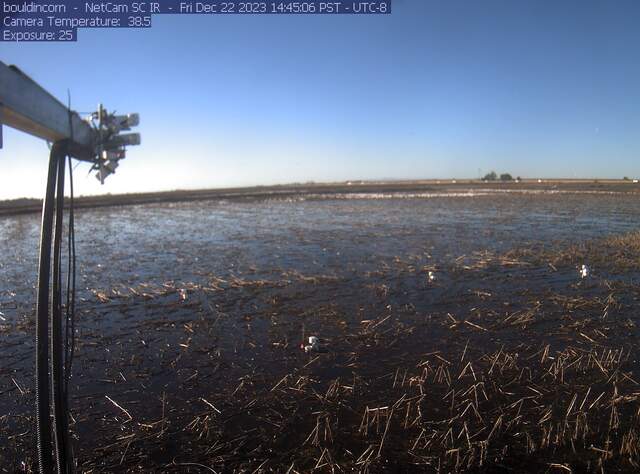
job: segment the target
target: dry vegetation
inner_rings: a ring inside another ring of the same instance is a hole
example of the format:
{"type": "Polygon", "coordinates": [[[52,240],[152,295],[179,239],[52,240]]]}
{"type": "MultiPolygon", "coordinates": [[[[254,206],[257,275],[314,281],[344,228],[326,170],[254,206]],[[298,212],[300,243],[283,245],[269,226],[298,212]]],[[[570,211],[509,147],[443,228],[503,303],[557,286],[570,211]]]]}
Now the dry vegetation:
{"type": "MultiPolygon", "coordinates": [[[[97,290],[92,301],[85,301],[72,404],[79,468],[83,472],[448,472],[636,472],[640,467],[640,390],[637,357],[637,323],[640,232],[559,249],[526,248],[499,255],[486,252],[460,256],[450,264],[420,265],[412,256],[397,258],[364,275],[350,279],[285,271],[267,280],[244,275],[225,279],[209,274],[207,284],[177,282],[97,290]],[[304,354],[299,345],[310,334],[321,336],[323,350],[304,354]],[[586,261],[593,269],[592,276],[581,281],[576,268],[586,261]],[[439,279],[428,284],[425,274],[434,271],[439,279]]],[[[0,454],[11,463],[4,470],[32,469],[30,404],[33,392],[16,380],[10,394],[26,400],[22,415],[0,417],[5,445],[0,454]]]]}

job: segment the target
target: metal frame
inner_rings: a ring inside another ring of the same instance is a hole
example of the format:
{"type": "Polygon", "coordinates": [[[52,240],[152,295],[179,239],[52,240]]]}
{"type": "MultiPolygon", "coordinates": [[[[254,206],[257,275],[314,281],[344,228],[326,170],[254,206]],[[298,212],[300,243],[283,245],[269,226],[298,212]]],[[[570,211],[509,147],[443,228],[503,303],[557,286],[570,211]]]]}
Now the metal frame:
{"type": "Polygon", "coordinates": [[[71,148],[74,158],[87,161],[93,161],[93,153],[96,143],[95,130],[75,112],[71,111],[64,105],[16,67],[6,65],[0,61],[0,119],[3,124],[51,142],[55,142],[64,139],[70,139],[71,148]]]}
{"type": "Polygon", "coordinates": [[[93,163],[101,183],[105,177],[114,172],[118,160],[124,158],[126,145],[136,145],[140,143],[140,135],[136,133],[126,134],[119,133],[138,125],[139,119],[137,114],[118,116],[106,112],[100,104],[98,111],[87,119],[83,119],[78,113],[71,110],[13,64],[9,66],[0,61],[0,147],[2,146],[1,135],[1,128],[3,124],[53,143],[65,140],[67,144],[67,153],[76,159],[93,163]]]}

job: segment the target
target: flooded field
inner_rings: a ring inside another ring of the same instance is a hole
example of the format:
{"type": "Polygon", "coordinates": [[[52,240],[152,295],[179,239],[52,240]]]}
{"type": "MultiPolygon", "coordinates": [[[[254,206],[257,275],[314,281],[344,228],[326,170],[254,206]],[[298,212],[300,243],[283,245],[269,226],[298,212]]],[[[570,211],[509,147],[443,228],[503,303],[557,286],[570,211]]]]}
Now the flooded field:
{"type": "MultiPolygon", "coordinates": [[[[640,196],[635,193],[599,192],[483,192],[287,196],[279,199],[238,199],[79,210],[76,216],[79,291],[76,352],[70,398],[74,447],[79,472],[634,472],[640,468],[640,366],[638,359],[640,273],[640,196]],[[307,352],[301,347],[313,335],[321,344],[307,352]],[[591,274],[582,280],[577,269],[587,264],[591,274]]],[[[35,460],[34,409],[34,301],[40,216],[33,214],[0,218],[0,464],[2,472],[32,471],[35,460]]]]}

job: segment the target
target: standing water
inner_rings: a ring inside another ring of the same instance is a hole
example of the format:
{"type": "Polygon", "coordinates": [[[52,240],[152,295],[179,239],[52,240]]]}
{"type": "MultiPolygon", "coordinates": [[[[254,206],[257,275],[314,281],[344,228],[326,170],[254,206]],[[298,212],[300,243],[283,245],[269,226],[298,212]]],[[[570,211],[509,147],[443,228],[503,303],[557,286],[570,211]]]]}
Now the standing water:
{"type": "MultiPolygon", "coordinates": [[[[626,469],[623,437],[631,432],[627,426],[609,427],[612,406],[619,418],[631,405],[615,401],[610,378],[615,371],[635,381],[631,338],[635,333],[638,268],[625,265],[610,238],[638,230],[640,202],[635,194],[615,193],[484,193],[303,196],[284,199],[209,201],[94,209],[77,211],[78,293],[77,349],[70,394],[75,449],[81,470],[196,472],[194,462],[225,472],[261,469],[284,472],[293,464],[301,473],[318,465],[393,471],[396,463],[421,471],[447,465],[446,471],[495,463],[533,472],[550,463],[593,469],[602,462],[626,469]],[[322,341],[322,352],[300,350],[311,336],[322,341]],[[614,430],[618,446],[605,448],[603,439],[614,430]],[[590,279],[580,279],[581,264],[589,265],[590,279]],[[603,260],[596,250],[610,247],[610,258],[603,260]],[[606,456],[589,446],[612,451],[606,456]]],[[[32,214],[0,218],[0,457],[6,470],[34,468],[34,304],[40,216],[32,214]]],[[[635,385],[620,374],[615,387],[620,397],[635,385]]]]}

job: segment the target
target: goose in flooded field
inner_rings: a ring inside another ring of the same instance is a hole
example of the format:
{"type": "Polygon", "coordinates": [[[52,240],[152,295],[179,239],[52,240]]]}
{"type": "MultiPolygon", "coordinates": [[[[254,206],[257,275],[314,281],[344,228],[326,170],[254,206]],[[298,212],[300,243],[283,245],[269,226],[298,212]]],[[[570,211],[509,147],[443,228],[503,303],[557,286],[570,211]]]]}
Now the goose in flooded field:
{"type": "Polygon", "coordinates": [[[588,266],[584,264],[582,264],[582,265],[579,272],[580,273],[580,277],[583,279],[588,277],[590,273],[590,270],[588,266]]]}

